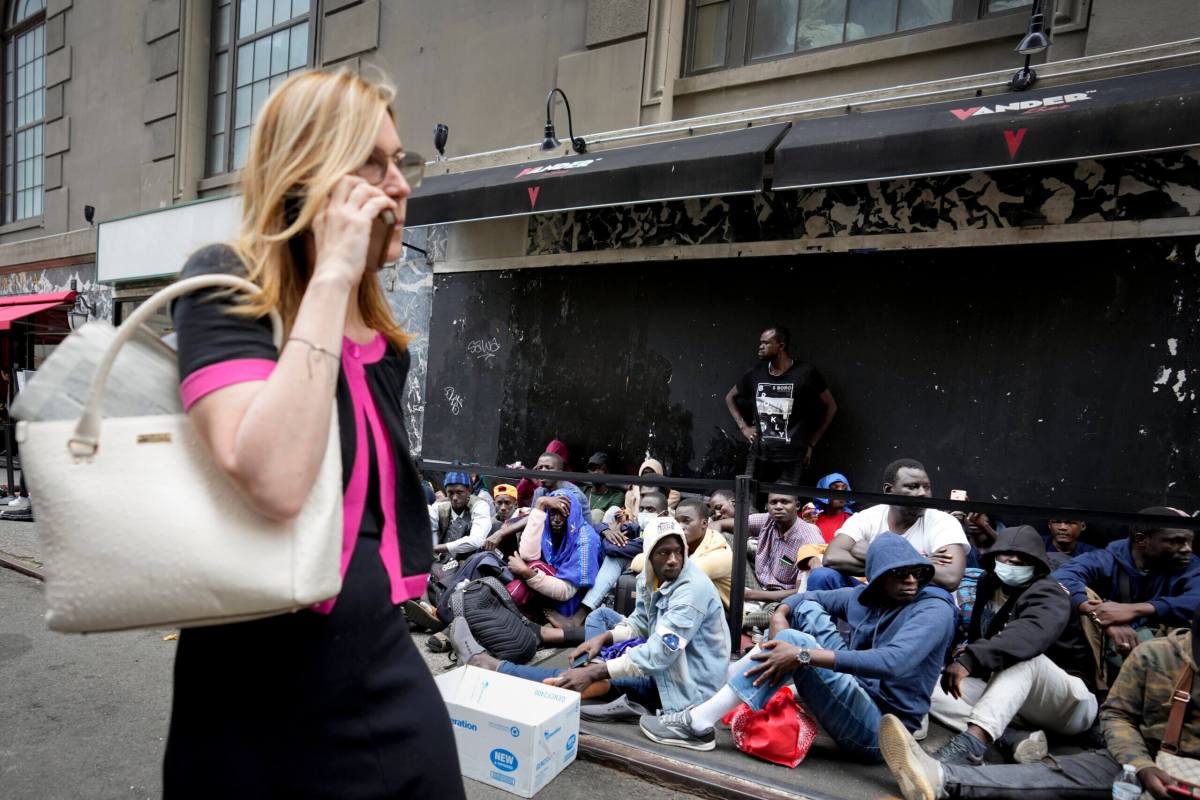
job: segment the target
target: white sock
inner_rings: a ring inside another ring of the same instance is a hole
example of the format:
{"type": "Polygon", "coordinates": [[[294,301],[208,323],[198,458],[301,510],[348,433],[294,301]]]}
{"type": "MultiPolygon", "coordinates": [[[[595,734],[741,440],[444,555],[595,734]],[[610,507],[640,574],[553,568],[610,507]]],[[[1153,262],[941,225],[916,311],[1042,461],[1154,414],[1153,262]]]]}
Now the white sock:
{"type": "Polygon", "coordinates": [[[713,729],[718,721],[740,704],[742,700],[729,685],[725,685],[713,697],[691,709],[691,728],[694,734],[703,734],[713,729]]]}

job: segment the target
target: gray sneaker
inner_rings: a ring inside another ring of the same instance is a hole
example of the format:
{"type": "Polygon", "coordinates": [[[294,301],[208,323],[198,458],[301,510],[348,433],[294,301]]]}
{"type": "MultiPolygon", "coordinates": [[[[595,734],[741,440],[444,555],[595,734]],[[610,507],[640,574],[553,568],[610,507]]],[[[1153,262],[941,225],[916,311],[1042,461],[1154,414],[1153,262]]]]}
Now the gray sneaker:
{"type": "Polygon", "coordinates": [[[944,789],[944,774],[941,764],[925,752],[896,716],[888,714],[881,718],[879,732],[879,747],[886,763],[897,783],[904,800],[937,800],[946,796],[944,789]]]}
{"type": "Polygon", "coordinates": [[[486,649],[475,639],[465,618],[456,617],[447,629],[447,633],[454,651],[462,665],[467,665],[474,656],[487,653],[486,649]]]}
{"type": "Polygon", "coordinates": [[[628,695],[623,695],[607,703],[582,703],[580,707],[580,716],[585,719],[596,721],[612,721],[650,716],[649,710],[643,706],[629,699],[628,695]]]}
{"type": "Polygon", "coordinates": [[[643,733],[651,740],[661,744],[686,748],[701,751],[709,751],[715,749],[715,731],[711,729],[703,734],[697,734],[692,731],[690,709],[686,709],[682,711],[654,716],[647,715],[640,718],[639,725],[643,733]]]}

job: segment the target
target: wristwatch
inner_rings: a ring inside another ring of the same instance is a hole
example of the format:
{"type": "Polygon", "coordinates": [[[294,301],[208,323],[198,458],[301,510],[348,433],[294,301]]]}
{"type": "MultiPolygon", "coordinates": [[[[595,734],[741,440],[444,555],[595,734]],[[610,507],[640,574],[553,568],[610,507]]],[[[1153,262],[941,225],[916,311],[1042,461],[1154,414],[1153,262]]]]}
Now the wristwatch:
{"type": "Polygon", "coordinates": [[[809,666],[811,662],[811,653],[809,649],[805,648],[801,648],[796,654],[796,661],[802,666],[809,666]]]}

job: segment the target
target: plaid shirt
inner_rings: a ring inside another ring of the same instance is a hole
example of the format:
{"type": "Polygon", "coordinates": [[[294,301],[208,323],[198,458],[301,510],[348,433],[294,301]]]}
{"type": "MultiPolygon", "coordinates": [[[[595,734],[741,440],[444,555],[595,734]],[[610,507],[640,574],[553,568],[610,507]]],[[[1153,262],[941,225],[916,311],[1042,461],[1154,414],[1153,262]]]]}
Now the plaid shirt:
{"type": "Polygon", "coordinates": [[[755,563],[755,577],[764,590],[790,589],[796,587],[798,576],[797,554],[801,546],[808,544],[825,544],[824,539],[818,527],[802,520],[798,517],[792,527],[781,533],[770,515],[766,513],[748,515],[748,526],[750,535],[759,537],[755,563]]]}
{"type": "MultiPolygon", "coordinates": [[[[1119,764],[1133,764],[1138,769],[1154,765],[1154,758],[1165,732],[1175,684],[1184,665],[1191,662],[1191,633],[1177,631],[1165,638],[1152,639],[1138,646],[1126,660],[1100,712],[1100,719],[1108,750],[1119,764]]],[[[1191,758],[1200,758],[1200,693],[1194,689],[1181,732],[1178,754],[1191,758]]]]}

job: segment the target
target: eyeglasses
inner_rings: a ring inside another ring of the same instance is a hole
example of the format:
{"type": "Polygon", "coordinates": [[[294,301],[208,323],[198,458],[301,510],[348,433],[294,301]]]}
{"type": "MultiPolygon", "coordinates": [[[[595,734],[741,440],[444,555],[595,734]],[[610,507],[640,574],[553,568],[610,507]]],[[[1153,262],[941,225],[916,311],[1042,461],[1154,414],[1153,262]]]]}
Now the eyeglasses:
{"type": "Polygon", "coordinates": [[[921,566],[910,566],[908,567],[900,567],[888,570],[887,574],[897,580],[906,580],[911,577],[920,580],[926,573],[926,568],[921,566]]]}
{"type": "Polygon", "coordinates": [[[374,185],[382,184],[387,176],[389,165],[394,163],[411,189],[416,190],[422,183],[425,170],[425,160],[420,154],[413,152],[400,152],[388,157],[376,150],[358,171],[358,175],[374,185]]]}

